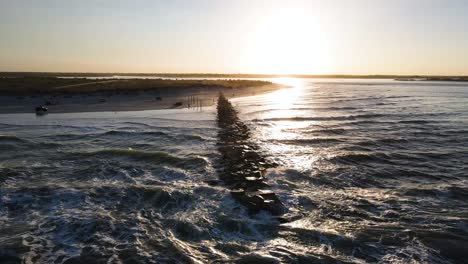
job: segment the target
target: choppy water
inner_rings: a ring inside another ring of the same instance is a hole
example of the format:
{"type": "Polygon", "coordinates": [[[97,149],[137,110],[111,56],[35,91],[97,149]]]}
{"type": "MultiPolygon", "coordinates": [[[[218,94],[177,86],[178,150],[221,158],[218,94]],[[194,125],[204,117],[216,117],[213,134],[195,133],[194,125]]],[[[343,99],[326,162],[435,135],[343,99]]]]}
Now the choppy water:
{"type": "Polygon", "coordinates": [[[0,115],[0,262],[53,263],[69,263],[98,261],[112,263],[185,263],[189,262],[212,263],[240,261],[262,263],[333,263],[337,262],[364,263],[383,262],[398,263],[464,263],[468,256],[468,84],[347,80],[288,80],[294,88],[265,95],[232,100],[242,119],[253,131],[254,139],[261,149],[281,165],[268,173],[268,183],[288,209],[293,221],[281,224],[266,213],[250,216],[244,207],[235,202],[223,184],[214,184],[222,167],[219,158],[215,108],[205,109],[202,113],[189,110],[149,111],[118,113],[54,114],[39,118],[29,114],[0,115]]]}

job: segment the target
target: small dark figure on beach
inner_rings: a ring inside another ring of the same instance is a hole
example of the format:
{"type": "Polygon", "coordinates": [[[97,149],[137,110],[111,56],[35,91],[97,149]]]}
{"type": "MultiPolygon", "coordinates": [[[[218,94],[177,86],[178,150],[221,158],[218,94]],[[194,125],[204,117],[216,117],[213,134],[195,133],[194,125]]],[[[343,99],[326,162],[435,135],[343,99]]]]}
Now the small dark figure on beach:
{"type": "Polygon", "coordinates": [[[47,107],[43,106],[39,106],[35,108],[36,115],[43,115],[47,113],[48,109],[47,107]]]}

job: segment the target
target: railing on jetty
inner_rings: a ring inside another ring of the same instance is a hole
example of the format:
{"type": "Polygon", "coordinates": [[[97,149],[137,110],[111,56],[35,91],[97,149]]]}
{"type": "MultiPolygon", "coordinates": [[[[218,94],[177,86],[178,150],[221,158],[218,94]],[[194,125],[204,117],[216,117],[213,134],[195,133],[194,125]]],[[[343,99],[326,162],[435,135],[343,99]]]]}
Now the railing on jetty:
{"type": "Polygon", "coordinates": [[[199,111],[203,111],[203,99],[198,97],[199,96],[193,96],[193,95],[187,97],[187,101],[186,104],[188,109],[193,109],[199,111]]]}

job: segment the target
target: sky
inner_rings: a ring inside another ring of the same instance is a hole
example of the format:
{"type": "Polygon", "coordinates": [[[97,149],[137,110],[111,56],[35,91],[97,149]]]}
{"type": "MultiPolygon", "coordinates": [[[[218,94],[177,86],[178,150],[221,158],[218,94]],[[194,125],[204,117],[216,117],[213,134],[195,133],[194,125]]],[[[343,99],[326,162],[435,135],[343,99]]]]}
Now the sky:
{"type": "Polygon", "coordinates": [[[0,71],[80,72],[206,73],[311,74],[381,74],[468,75],[468,1],[463,0],[212,0],[40,0],[0,0],[0,71]]]}

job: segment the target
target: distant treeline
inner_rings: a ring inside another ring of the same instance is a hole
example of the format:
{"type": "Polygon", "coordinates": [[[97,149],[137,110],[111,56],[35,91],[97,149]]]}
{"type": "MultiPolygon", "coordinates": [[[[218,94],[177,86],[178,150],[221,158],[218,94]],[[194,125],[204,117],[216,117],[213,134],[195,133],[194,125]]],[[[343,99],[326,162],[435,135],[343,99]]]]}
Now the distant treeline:
{"type": "Polygon", "coordinates": [[[329,78],[372,79],[412,79],[424,81],[468,81],[468,76],[447,76],[413,75],[342,75],[338,74],[332,75],[308,75],[286,74],[281,75],[279,74],[224,74],[202,73],[78,73],[72,73],[68,72],[64,73],[56,72],[0,72],[0,77],[107,77],[111,78],[115,76],[127,76],[150,77],[177,78],[269,78],[284,77],[307,78],[329,78]]]}
{"type": "Polygon", "coordinates": [[[461,82],[468,82],[468,77],[466,76],[462,76],[460,77],[427,77],[422,79],[422,81],[444,81],[461,82]]]}
{"type": "Polygon", "coordinates": [[[272,84],[271,82],[252,80],[203,80],[181,80],[159,79],[114,79],[110,78],[94,80],[83,78],[63,78],[49,77],[30,76],[26,77],[0,77],[0,95],[26,95],[59,94],[88,93],[104,92],[131,93],[133,92],[157,90],[162,92],[169,91],[174,91],[174,89],[196,89],[211,88],[230,89],[262,86],[272,84]]]}

